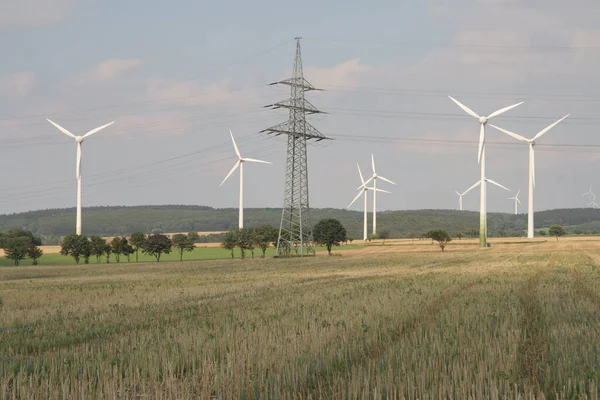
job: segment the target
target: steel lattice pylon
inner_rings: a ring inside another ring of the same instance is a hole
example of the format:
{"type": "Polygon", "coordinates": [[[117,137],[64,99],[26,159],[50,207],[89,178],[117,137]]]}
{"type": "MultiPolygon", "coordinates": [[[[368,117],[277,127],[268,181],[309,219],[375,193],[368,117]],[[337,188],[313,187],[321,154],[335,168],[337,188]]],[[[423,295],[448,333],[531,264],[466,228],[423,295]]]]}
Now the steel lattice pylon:
{"type": "Polygon", "coordinates": [[[314,254],[314,247],[309,204],[307,153],[307,141],[311,139],[321,140],[328,139],[306,121],[306,114],[322,113],[304,98],[304,92],[317,89],[304,79],[303,73],[300,44],[300,38],[296,38],[296,53],[292,78],[277,82],[271,84],[283,84],[291,86],[291,97],[286,100],[266,106],[273,109],[284,108],[289,109],[289,120],[262,131],[277,135],[284,134],[288,135],[285,190],[284,195],[284,202],[276,252],[276,256],[284,255],[289,256],[293,249],[300,256],[314,254]]]}

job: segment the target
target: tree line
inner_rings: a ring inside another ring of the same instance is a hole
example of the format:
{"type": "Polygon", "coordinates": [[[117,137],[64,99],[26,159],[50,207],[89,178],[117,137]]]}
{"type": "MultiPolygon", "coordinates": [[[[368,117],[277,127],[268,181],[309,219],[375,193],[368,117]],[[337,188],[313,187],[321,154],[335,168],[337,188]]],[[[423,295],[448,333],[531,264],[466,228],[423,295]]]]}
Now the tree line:
{"type": "Polygon", "coordinates": [[[127,262],[131,261],[131,256],[135,255],[135,262],[139,261],[139,252],[152,256],[159,262],[163,254],[170,254],[173,250],[178,251],[182,262],[184,253],[195,250],[198,235],[195,231],[187,234],[176,234],[171,238],[162,234],[151,234],[147,235],[142,232],[136,232],[127,237],[114,237],[109,241],[101,237],[72,234],[66,236],[62,242],[60,254],[66,256],[71,256],[78,265],[82,260],[87,265],[91,257],[95,257],[99,264],[102,259],[109,264],[112,256],[118,264],[123,256],[127,258],[127,262]]]}

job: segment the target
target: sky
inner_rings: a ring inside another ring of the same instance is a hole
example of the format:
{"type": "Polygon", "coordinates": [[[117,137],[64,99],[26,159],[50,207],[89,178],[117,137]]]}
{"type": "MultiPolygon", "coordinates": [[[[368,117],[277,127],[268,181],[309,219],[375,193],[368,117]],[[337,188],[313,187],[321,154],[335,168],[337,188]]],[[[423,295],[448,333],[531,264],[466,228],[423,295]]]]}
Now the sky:
{"type": "MultiPolygon", "coordinates": [[[[523,104],[490,122],[528,137],[570,112],[571,116],[536,142],[535,210],[582,207],[590,200],[581,196],[592,184],[600,196],[600,182],[595,169],[600,160],[599,110],[600,100],[600,3],[594,0],[495,0],[359,1],[247,2],[131,0],[0,0],[0,172],[0,214],[40,209],[74,207],[76,144],[46,121],[48,117],[78,135],[111,121],[115,124],[86,139],[83,148],[83,206],[161,204],[205,205],[219,208],[238,207],[238,174],[219,186],[236,160],[228,129],[232,130],[243,156],[271,161],[274,165],[248,164],[245,169],[245,207],[282,207],[287,139],[258,132],[288,119],[285,110],[269,110],[262,106],[288,98],[290,87],[267,85],[290,76],[295,52],[294,37],[301,37],[305,79],[325,91],[307,92],[307,100],[326,113],[308,117],[310,123],[331,140],[308,145],[310,206],[345,208],[358,192],[358,162],[365,176],[371,175],[370,157],[374,154],[378,173],[398,184],[379,184],[393,193],[378,195],[378,210],[458,208],[458,195],[479,179],[477,159],[478,123],[448,99],[450,94],[481,115],[524,100],[523,104]]],[[[521,211],[526,211],[528,146],[487,126],[487,176],[513,190],[511,194],[495,187],[488,187],[488,212],[513,212],[513,194],[520,189],[521,211]]],[[[464,197],[464,209],[479,210],[478,190],[464,197]]],[[[362,210],[361,200],[350,209],[362,210]]]]}

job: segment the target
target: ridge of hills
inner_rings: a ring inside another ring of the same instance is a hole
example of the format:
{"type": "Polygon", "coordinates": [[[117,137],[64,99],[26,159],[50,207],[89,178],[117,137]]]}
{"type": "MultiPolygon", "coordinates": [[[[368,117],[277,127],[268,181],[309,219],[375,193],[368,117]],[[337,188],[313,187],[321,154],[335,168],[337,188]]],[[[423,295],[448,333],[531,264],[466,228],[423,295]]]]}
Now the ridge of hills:
{"type": "MultiPolygon", "coordinates": [[[[201,231],[206,232],[223,231],[237,228],[238,214],[237,208],[214,208],[206,206],[180,205],[143,205],[141,206],[111,206],[87,207],[83,209],[84,230],[85,234],[106,236],[125,235],[138,231],[150,233],[201,231]]],[[[378,219],[378,229],[388,228],[391,237],[407,237],[420,234],[432,229],[443,229],[452,234],[477,230],[479,226],[479,212],[436,209],[418,210],[379,211],[377,215],[378,219]]],[[[75,221],[75,207],[62,209],[50,209],[0,215],[0,232],[16,227],[27,229],[45,238],[57,238],[73,232],[75,221]]],[[[540,211],[535,213],[535,229],[542,229],[554,224],[562,225],[571,233],[595,233],[600,230],[600,209],[579,208],[540,211]]],[[[527,228],[527,214],[488,213],[488,236],[522,236],[527,228]]],[[[331,208],[311,209],[311,218],[314,223],[323,218],[336,218],[346,227],[349,237],[362,238],[363,212],[331,208]]],[[[281,208],[248,208],[244,210],[246,227],[251,227],[269,223],[279,227],[281,208]]],[[[371,215],[369,215],[369,232],[371,229],[371,215]]]]}

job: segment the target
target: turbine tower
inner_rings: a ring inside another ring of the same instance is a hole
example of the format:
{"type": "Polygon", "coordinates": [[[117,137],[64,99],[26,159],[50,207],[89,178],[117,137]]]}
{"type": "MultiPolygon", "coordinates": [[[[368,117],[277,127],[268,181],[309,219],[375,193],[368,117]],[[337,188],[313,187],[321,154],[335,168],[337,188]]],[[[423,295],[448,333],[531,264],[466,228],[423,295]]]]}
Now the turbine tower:
{"type": "Polygon", "coordinates": [[[486,191],[487,186],[485,178],[486,174],[486,167],[485,152],[486,148],[485,143],[485,126],[489,119],[500,115],[522,104],[522,102],[503,108],[494,112],[487,116],[480,116],[472,110],[455,99],[450,96],[448,97],[468,114],[473,117],[478,119],[480,126],[480,130],[478,152],[478,161],[480,165],[481,180],[480,197],[480,235],[479,246],[483,248],[487,246],[487,226],[486,191]]]}
{"type": "Polygon", "coordinates": [[[76,177],[77,181],[77,200],[76,223],[76,235],[82,235],[82,182],[81,175],[82,153],[82,144],[84,139],[113,124],[114,121],[89,131],[85,134],[80,136],[75,135],[66,129],[51,120],[46,119],[58,129],[66,135],[74,138],[77,145],[76,177]]]}
{"type": "Polygon", "coordinates": [[[462,202],[463,196],[464,196],[473,189],[479,185],[481,181],[478,181],[465,191],[463,193],[459,193],[459,192],[455,190],[455,192],[459,197],[459,210],[462,211],[463,209],[463,200],[462,202]]]}
{"type": "Polygon", "coordinates": [[[536,134],[532,139],[528,139],[522,136],[491,124],[492,127],[516,139],[527,142],[529,146],[529,183],[528,216],[528,239],[534,239],[534,210],[533,203],[535,183],[535,153],[534,151],[535,141],[546,133],[551,129],[570,115],[569,114],[548,126],[536,134]]]}
{"type": "Polygon", "coordinates": [[[507,199],[512,200],[514,200],[515,211],[515,215],[518,215],[518,205],[522,203],[520,201],[518,197],[518,196],[520,192],[520,189],[514,197],[510,197],[507,199]]]}
{"type": "Polygon", "coordinates": [[[363,230],[363,239],[365,242],[368,238],[367,227],[367,212],[368,208],[367,201],[367,192],[370,190],[385,193],[391,193],[388,191],[371,187],[367,187],[363,177],[362,173],[358,164],[357,163],[358,170],[362,185],[358,190],[362,190],[358,194],[348,206],[348,210],[356,200],[362,195],[364,195],[364,207],[363,230]]]}
{"type": "Polygon", "coordinates": [[[376,234],[376,227],[377,219],[376,221],[377,201],[377,180],[380,179],[383,181],[396,185],[395,183],[388,179],[384,177],[377,174],[375,167],[374,155],[372,153],[372,165],[373,175],[363,184],[366,185],[373,181],[373,220],[372,233],[374,237],[376,234]]]}
{"type": "Polygon", "coordinates": [[[244,219],[243,196],[243,181],[244,163],[247,162],[261,163],[268,164],[273,164],[270,162],[249,158],[243,158],[240,153],[232,133],[230,129],[230,133],[234,148],[236,154],[238,158],[237,162],[235,163],[233,167],[222,182],[220,186],[222,186],[225,182],[235,171],[239,166],[240,174],[239,203],[239,229],[243,229],[244,219]]]}
{"type": "Polygon", "coordinates": [[[265,106],[272,109],[289,108],[289,117],[287,121],[261,131],[277,135],[284,134],[288,135],[287,148],[286,175],[284,194],[284,202],[276,251],[276,257],[283,253],[289,256],[293,246],[301,256],[315,253],[310,215],[308,183],[307,148],[307,141],[311,139],[318,141],[329,139],[306,121],[306,114],[322,113],[305,98],[305,91],[318,90],[304,78],[303,73],[300,43],[300,38],[296,38],[296,52],[292,78],[273,83],[270,85],[279,84],[289,85],[291,89],[291,97],[283,101],[265,106]]]}

